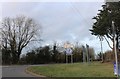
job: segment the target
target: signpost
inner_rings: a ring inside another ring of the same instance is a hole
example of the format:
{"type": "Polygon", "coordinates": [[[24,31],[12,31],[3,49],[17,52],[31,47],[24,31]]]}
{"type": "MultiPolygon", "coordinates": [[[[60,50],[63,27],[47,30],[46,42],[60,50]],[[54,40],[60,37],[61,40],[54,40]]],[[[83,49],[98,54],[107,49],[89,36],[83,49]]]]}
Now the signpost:
{"type": "MultiPolygon", "coordinates": [[[[71,48],[67,48],[66,51],[66,57],[67,59],[66,60],[68,60],[67,56],[70,55],[71,57],[71,63],[73,63],[72,51],[72,49],[71,48]]],[[[69,61],[67,61],[67,62],[68,62],[69,61]]]]}
{"type": "Polygon", "coordinates": [[[113,39],[114,43],[113,41],[114,45],[115,58],[116,69],[117,77],[119,76],[118,73],[118,59],[117,55],[116,42],[116,33],[115,28],[114,21],[112,21],[112,25],[113,33],[113,39]]]}
{"type": "Polygon", "coordinates": [[[120,65],[118,65],[118,71],[117,73],[116,63],[114,63],[114,75],[120,75],[120,65]]]}
{"type": "Polygon", "coordinates": [[[72,47],[74,47],[69,43],[65,43],[64,45],[66,56],[66,63],[68,63],[68,57],[70,54],[71,58],[71,63],[73,63],[73,56],[72,52],[73,52],[71,48],[72,47]]]}

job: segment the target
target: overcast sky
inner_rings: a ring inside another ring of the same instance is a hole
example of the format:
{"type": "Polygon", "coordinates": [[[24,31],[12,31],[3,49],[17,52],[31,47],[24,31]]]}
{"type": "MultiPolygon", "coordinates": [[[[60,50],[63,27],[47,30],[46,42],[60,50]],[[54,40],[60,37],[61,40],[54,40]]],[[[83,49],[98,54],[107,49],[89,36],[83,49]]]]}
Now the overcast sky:
{"type": "MultiPolygon", "coordinates": [[[[87,44],[93,47],[95,47],[94,48],[97,54],[100,50],[100,43],[99,39],[94,36],[91,35],[89,29],[93,28],[92,27],[93,22],[92,18],[97,14],[99,9],[101,9],[101,5],[105,3],[101,2],[4,2],[6,3],[2,3],[2,17],[14,17],[18,15],[23,15],[28,16],[34,19],[41,24],[42,28],[42,34],[41,36],[44,41],[41,43],[42,45],[51,44],[55,41],[56,41],[59,43],[67,41],[69,41],[73,43],[77,41],[78,42],[83,45],[87,44]]],[[[108,46],[106,41],[103,41],[103,50],[105,51],[110,49],[108,46]]],[[[41,44],[34,44],[38,46],[41,44]]]]}

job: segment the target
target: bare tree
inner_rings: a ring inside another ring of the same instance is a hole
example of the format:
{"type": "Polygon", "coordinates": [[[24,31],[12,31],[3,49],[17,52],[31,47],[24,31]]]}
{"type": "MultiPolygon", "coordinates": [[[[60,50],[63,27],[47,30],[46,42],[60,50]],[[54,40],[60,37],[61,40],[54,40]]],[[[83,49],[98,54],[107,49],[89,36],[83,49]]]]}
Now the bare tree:
{"type": "Polygon", "coordinates": [[[30,18],[23,16],[19,16],[15,18],[4,18],[2,22],[2,27],[1,31],[2,37],[2,47],[5,48],[10,47],[13,60],[13,63],[17,63],[19,61],[20,55],[22,51],[22,49],[26,46],[27,46],[30,41],[36,40],[36,37],[38,37],[37,35],[41,33],[41,29],[40,25],[35,22],[32,18],[30,18]]]}

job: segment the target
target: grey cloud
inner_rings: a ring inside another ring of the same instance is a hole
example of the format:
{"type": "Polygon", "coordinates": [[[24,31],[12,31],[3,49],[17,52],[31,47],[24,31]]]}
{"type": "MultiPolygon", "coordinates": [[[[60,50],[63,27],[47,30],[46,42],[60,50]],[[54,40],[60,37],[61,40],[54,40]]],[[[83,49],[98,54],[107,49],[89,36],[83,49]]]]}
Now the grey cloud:
{"type": "MultiPolygon", "coordinates": [[[[4,3],[2,7],[3,8],[2,13],[4,18],[6,16],[10,16],[12,17],[21,14],[29,16],[33,18],[37,21],[42,25],[43,33],[42,32],[42,37],[44,41],[42,44],[46,44],[51,43],[54,41],[71,41],[73,42],[78,41],[82,43],[87,43],[94,47],[96,50],[97,52],[99,48],[99,45],[97,46],[94,45],[100,41],[94,37],[90,34],[89,30],[92,26],[92,17],[95,16],[98,11],[103,3],[93,2],[85,2],[71,3],[65,2],[61,3],[53,2],[43,3],[37,2],[39,3],[33,2],[25,2],[23,3],[4,3]]],[[[104,49],[107,50],[108,48],[104,49]]],[[[106,45],[106,44],[107,43],[103,44],[106,45]]]]}

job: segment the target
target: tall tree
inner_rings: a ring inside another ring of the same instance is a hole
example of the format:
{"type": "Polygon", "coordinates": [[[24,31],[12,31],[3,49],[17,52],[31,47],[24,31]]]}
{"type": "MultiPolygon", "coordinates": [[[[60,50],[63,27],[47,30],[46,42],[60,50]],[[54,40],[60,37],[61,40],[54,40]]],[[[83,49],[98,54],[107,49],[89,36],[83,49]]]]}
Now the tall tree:
{"type": "Polygon", "coordinates": [[[95,21],[93,25],[92,29],[90,29],[90,30],[93,36],[94,35],[100,37],[104,37],[104,38],[107,42],[110,47],[110,48],[114,49],[112,48],[115,46],[111,47],[108,40],[106,39],[108,38],[113,42],[114,35],[113,34],[112,21],[114,21],[115,29],[116,32],[115,33],[117,37],[120,35],[119,32],[120,34],[120,21],[119,23],[120,19],[120,2],[106,2],[106,4],[101,6],[104,8],[102,10],[98,10],[101,11],[97,14],[98,15],[93,18],[94,20],[95,18],[95,21]]]}
{"type": "Polygon", "coordinates": [[[12,55],[12,62],[14,63],[18,63],[20,57],[21,51],[22,53],[23,48],[27,46],[29,42],[35,39],[37,34],[38,34],[38,30],[40,32],[41,30],[40,25],[35,22],[32,18],[30,18],[23,16],[19,16],[15,18],[8,18],[8,17],[3,19],[2,22],[1,26],[2,26],[1,32],[3,40],[2,38],[2,42],[3,41],[2,47],[10,47],[12,55]]]}

